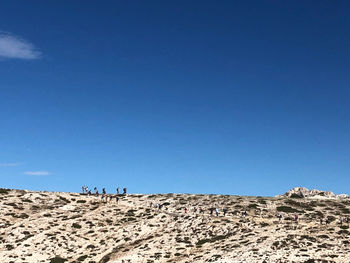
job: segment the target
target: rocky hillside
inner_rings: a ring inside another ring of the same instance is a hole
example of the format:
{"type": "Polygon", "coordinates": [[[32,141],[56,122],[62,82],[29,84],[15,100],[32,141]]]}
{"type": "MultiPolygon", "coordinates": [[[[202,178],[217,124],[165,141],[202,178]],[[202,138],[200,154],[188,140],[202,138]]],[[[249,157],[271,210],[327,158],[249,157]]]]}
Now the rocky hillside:
{"type": "Polygon", "coordinates": [[[350,262],[350,248],[349,223],[340,219],[350,216],[350,201],[346,199],[298,199],[283,197],[257,197],[173,194],[120,196],[119,204],[113,198],[111,202],[103,202],[100,197],[90,196],[75,193],[39,192],[0,189],[0,258],[2,263],[16,262],[91,262],[139,263],[164,262],[224,262],[228,263],[235,262],[350,262]],[[210,208],[219,208],[219,215],[210,214],[210,208]],[[298,222],[293,221],[295,213],[300,216],[298,222]],[[321,223],[320,219],[328,219],[328,224],[321,223]],[[280,222],[277,217],[280,212],[283,218],[280,222]],[[243,210],[247,210],[247,217],[242,216],[243,210]],[[222,212],[224,208],[228,210],[225,217],[222,212]],[[160,209],[155,206],[162,204],[160,209]]]}

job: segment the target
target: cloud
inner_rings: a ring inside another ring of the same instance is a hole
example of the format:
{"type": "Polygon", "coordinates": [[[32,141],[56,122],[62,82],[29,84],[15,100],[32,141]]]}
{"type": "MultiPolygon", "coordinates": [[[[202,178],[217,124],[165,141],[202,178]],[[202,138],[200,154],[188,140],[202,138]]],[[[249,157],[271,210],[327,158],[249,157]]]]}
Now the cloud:
{"type": "Polygon", "coordinates": [[[0,163],[0,167],[13,167],[21,165],[21,163],[0,163]]]}
{"type": "Polygon", "coordinates": [[[51,173],[47,171],[28,171],[24,172],[24,174],[28,175],[32,175],[36,176],[35,175],[39,176],[44,175],[50,175],[51,173]]]}
{"type": "Polygon", "coordinates": [[[37,50],[35,46],[29,42],[25,40],[10,34],[0,32],[0,58],[27,59],[25,60],[37,59],[41,57],[41,52],[37,50]]]}

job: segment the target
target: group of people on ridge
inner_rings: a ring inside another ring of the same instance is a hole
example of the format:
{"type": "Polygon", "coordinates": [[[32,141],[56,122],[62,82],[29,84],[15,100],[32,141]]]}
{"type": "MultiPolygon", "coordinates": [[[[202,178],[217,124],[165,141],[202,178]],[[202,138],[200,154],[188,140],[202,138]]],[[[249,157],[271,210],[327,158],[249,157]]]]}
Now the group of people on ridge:
{"type": "MultiPolygon", "coordinates": [[[[120,193],[120,189],[118,186],[116,189],[116,193],[115,195],[111,194],[107,194],[105,188],[102,188],[101,200],[107,202],[108,200],[111,201],[115,198],[117,203],[118,203],[119,199],[118,195],[126,195],[127,193],[127,189],[125,186],[122,190],[122,194],[120,193]]],[[[88,196],[92,195],[99,196],[100,194],[97,187],[94,187],[94,193],[91,192],[91,188],[90,190],[87,186],[82,186],[82,192],[83,194],[87,194],[88,196]]]]}

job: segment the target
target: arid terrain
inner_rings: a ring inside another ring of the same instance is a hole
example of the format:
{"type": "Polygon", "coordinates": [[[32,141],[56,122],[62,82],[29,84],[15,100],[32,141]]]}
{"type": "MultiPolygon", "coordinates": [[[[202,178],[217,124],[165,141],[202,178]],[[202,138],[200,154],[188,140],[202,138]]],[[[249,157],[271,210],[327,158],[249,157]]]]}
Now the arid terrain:
{"type": "Polygon", "coordinates": [[[78,193],[46,192],[0,189],[0,263],[19,262],[99,262],[132,263],[169,262],[297,262],[350,262],[350,249],[349,224],[346,218],[350,216],[350,199],[320,198],[261,197],[214,195],[168,194],[147,195],[135,194],[120,196],[119,204],[114,197],[110,202],[103,202],[100,197],[83,195],[78,193]],[[210,215],[209,208],[219,208],[219,216],[214,212],[210,215]],[[295,213],[299,216],[298,222],[293,221],[295,213]],[[326,219],[330,222],[321,224],[320,219],[326,219]],[[276,216],[280,213],[284,218],[280,221],[276,216]],[[242,216],[243,210],[247,210],[247,217],[242,216]],[[223,208],[227,209],[227,215],[223,215],[223,208]],[[157,204],[163,205],[159,210],[157,204]]]}

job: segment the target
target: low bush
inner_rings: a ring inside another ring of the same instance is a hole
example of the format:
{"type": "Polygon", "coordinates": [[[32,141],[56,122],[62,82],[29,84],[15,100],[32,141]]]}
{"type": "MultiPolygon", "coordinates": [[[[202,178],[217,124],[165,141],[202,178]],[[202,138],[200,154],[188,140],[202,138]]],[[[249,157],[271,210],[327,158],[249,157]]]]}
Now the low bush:
{"type": "Polygon", "coordinates": [[[50,259],[50,263],[63,263],[68,260],[63,258],[62,258],[58,256],[55,257],[50,259]]]}
{"type": "Polygon", "coordinates": [[[281,212],[292,213],[304,213],[304,212],[288,206],[279,206],[278,208],[277,206],[277,211],[281,212]]]}
{"type": "Polygon", "coordinates": [[[80,229],[81,227],[82,226],[77,223],[73,223],[72,226],[74,228],[80,229]]]}
{"type": "Polygon", "coordinates": [[[10,189],[0,188],[0,194],[8,194],[11,190],[10,189]]]}

